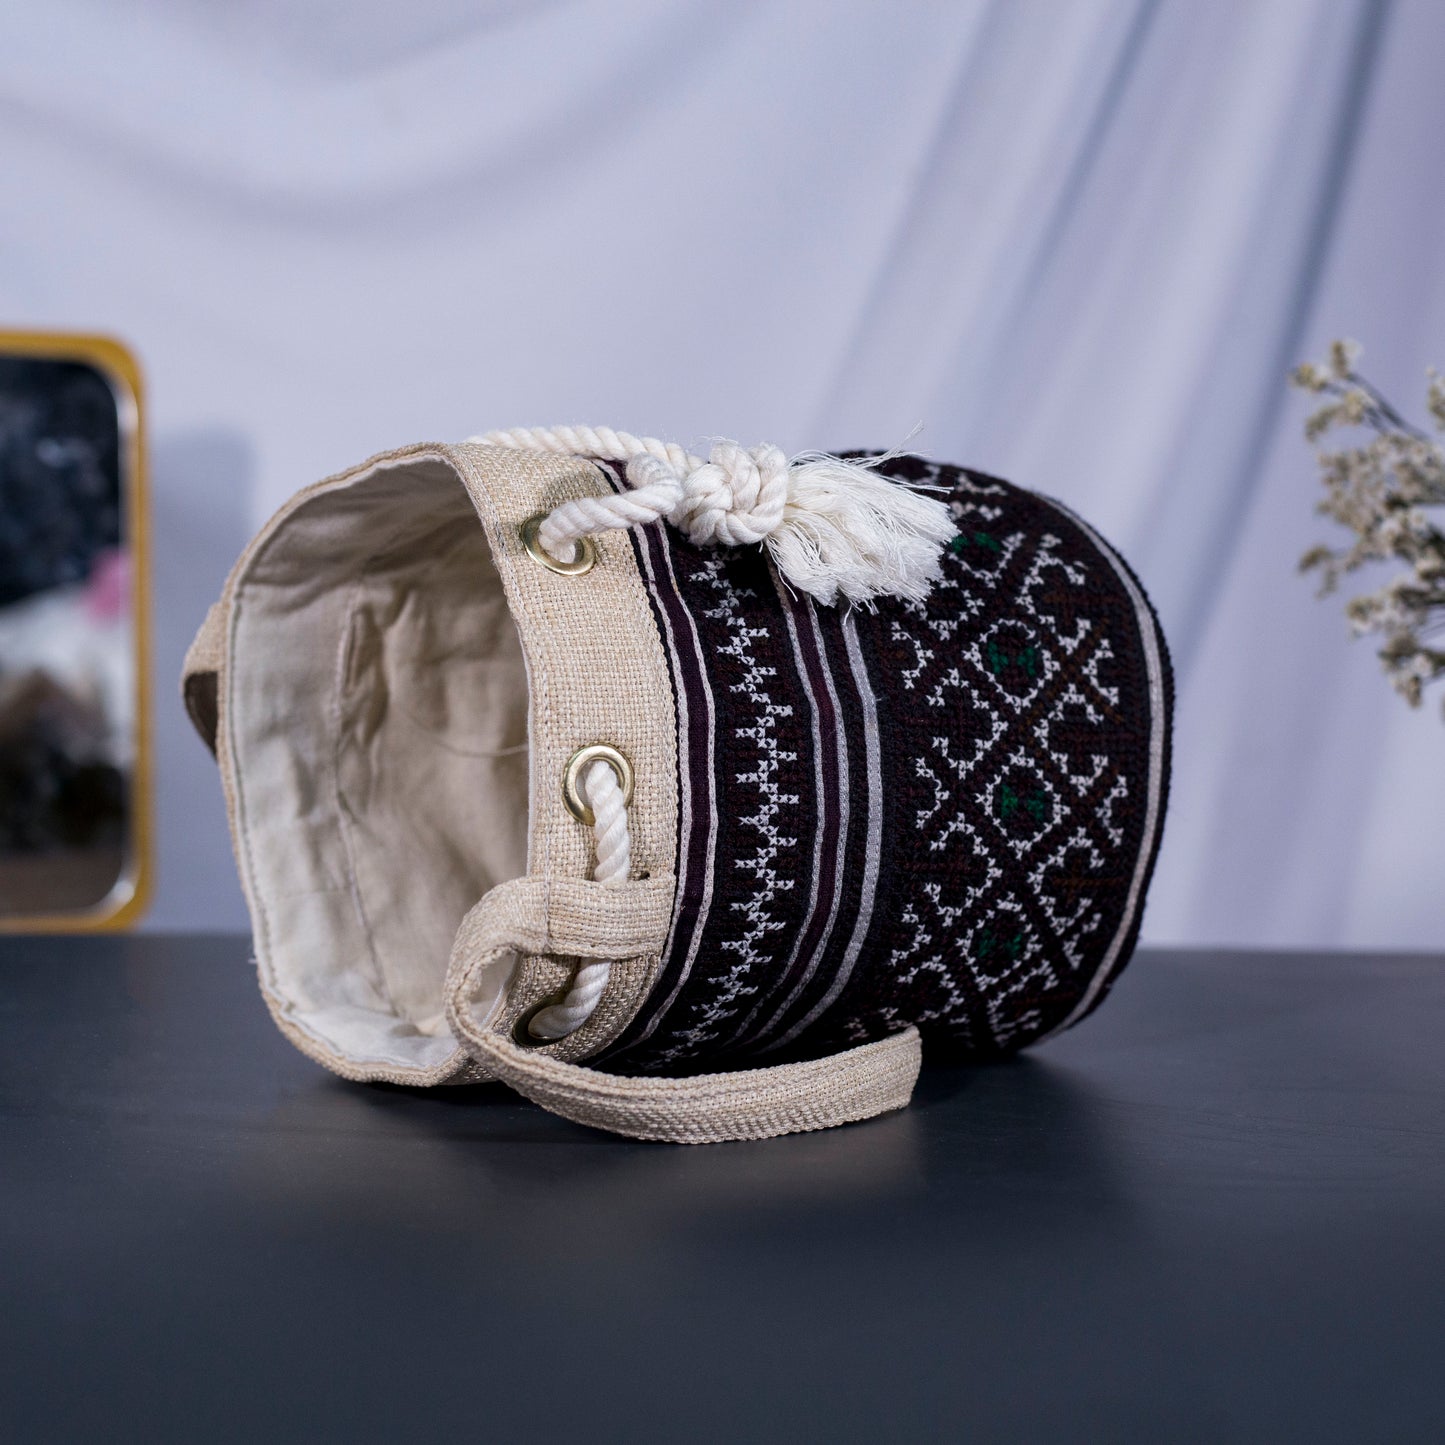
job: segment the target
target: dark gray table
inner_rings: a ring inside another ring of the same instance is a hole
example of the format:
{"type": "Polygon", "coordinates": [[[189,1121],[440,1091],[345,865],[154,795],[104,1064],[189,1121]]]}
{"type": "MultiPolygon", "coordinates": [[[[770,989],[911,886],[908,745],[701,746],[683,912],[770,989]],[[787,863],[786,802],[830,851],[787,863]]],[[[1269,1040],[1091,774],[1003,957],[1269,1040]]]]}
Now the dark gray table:
{"type": "Polygon", "coordinates": [[[927,1069],[911,1111],[823,1135],[696,1149],[619,1142],[549,1117],[494,1086],[423,1094],[336,1081],[286,1046],[263,1013],[241,939],[0,940],[0,1434],[7,1440],[463,1440],[1436,1441],[1445,1436],[1441,1383],[1445,1314],[1445,959],[1170,952],[1137,958],[1107,1006],[1072,1034],[1006,1066],[927,1069]]]}

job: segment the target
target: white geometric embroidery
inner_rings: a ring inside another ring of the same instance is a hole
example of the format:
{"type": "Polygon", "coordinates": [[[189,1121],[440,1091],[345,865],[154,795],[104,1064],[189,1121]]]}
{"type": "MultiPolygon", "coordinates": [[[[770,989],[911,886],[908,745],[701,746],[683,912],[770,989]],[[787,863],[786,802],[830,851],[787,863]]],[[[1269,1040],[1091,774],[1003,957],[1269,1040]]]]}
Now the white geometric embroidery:
{"type": "Polygon", "coordinates": [[[858,1041],[910,1022],[945,1024],[963,1042],[982,1011],[991,1044],[1002,1047],[1031,1035],[1043,1024],[1038,1007],[1022,1002],[1060,984],[1051,957],[1073,974],[1085,966],[1105,921],[1092,880],[1107,880],[1111,861],[1104,850],[1124,843],[1121,809],[1130,795],[1127,780],[1103,751],[1088,747],[1120,709],[1120,689],[1104,684],[1100,670],[1117,656],[1084,605],[1090,568],[1064,557],[1059,535],[995,530],[1007,508],[991,503],[1008,489],[968,479],[951,505],[961,532],[937,587],[948,596],[941,607],[910,606],[890,623],[890,642],[902,655],[899,688],[943,716],[911,769],[921,788],[909,817],[924,857],[945,853],[960,863],[948,897],[937,882],[922,883],[900,908],[897,931],[904,933],[881,970],[911,1002],[906,1020],[885,998],[843,1031],[858,1041]],[[1011,591],[1006,608],[990,599],[1007,580],[1011,591]],[[1028,718],[1028,742],[1021,745],[1016,719],[1028,718]],[[1005,881],[1005,859],[1023,866],[1005,881]],[[1054,954],[1046,950],[1040,929],[1053,940],[1054,954]]]}
{"type": "Polygon", "coordinates": [[[750,877],[751,895],[731,904],[734,914],[744,921],[744,932],[721,942],[722,949],[737,956],[724,975],[711,981],[714,991],[709,997],[693,998],[691,1023],[678,1031],[657,1057],[666,1062],[696,1053],[714,1039],[737,1012],[738,1002],[757,993],[767,964],[777,949],[771,938],[785,926],[773,911],[779,896],[795,889],[796,879],[780,870],[779,852],[797,847],[796,823],[799,794],[781,790],[777,777],[782,763],[797,762],[797,751],[781,747],[776,734],[778,720],[793,716],[793,705],[775,700],[776,670],[758,661],[754,644],[769,639],[769,628],[750,622],[748,602],[725,576],[722,554],[705,558],[698,579],[714,590],[715,606],[701,610],[704,617],[724,623],[729,639],[717,652],[729,662],[717,675],[730,677],[729,690],[746,697],[752,724],[734,728],[730,740],[721,740],[725,765],[733,769],[734,782],[755,789],[756,805],[739,815],[738,822],[756,833],[752,851],[733,859],[734,869],[750,877]],[[789,823],[783,823],[784,809],[791,809],[789,823]]]}

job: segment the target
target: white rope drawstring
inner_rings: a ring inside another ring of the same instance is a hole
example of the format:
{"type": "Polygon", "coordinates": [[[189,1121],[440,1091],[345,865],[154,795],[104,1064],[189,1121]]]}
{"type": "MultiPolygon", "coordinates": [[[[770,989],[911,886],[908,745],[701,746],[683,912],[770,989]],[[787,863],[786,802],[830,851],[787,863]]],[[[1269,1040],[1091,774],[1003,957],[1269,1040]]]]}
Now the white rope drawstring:
{"type": "MultiPolygon", "coordinates": [[[[592,762],[581,779],[584,797],[594,816],[595,881],[611,887],[620,887],[628,881],[630,870],[630,836],[623,790],[610,763],[599,760],[592,762]]],[[[591,1016],[602,996],[610,976],[611,961],[601,960],[581,962],[564,1001],[538,1011],[529,1022],[529,1032],[538,1039],[554,1040],[574,1032],[591,1016]]]]}
{"type": "Polygon", "coordinates": [[[941,549],[956,530],[946,505],[877,475],[874,462],[851,462],[817,453],[789,459],[779,448],[768,443],[748,449],[728,440],[714,444],[706,461],[676,445],[607,428],[557,427],[495,431],[468,440],[494,446],[586,456],[626,463],[627,491],[563,502],[549,512],[537,532],[541,547],[560,560],[570,560],[580,536],[646,525],[662,517],[699,545],[765,544],[780,572],[791,584],[828,606],[840,598],[862,604],[887,595],[922,600],[939,574],[941,549]]]}

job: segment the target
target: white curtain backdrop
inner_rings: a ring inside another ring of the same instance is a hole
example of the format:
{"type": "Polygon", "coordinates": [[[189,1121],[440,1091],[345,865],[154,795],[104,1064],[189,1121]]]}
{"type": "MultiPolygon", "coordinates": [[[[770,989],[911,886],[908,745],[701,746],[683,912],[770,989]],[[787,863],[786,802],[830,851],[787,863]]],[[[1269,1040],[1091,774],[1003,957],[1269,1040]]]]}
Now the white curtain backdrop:
{"type": "Polygon", "coordinates": [[[173,701],[183,646],[250,531],[296,487],[384,447],[509,425],[588,420],[690,440],[721,435],[797,448],[897,443],[921,420],[920,450],[986,468],[1064,498],[1122,546],[1160,606],[1180,678],[1173,809],[1144,933],[1151,941],[1435,947],[1445,944],[1445,731],[1435,707],[1411,715],[1293,565],[1326,525],[1310,516],[1318,485],[1284,372],[1339,332],[1359,337],[1375,379],[1417,410],[1427,362],[1445,365],[1444,5],[1435,0],[943,0],[936,4],[409,0],[259,0],[226,6],[197,0],[8,0],[0,9],[0,325],[108,329],[136,347],[149,374],[154,464],[160,928],[244,925],[213,769],[173,701]]]}

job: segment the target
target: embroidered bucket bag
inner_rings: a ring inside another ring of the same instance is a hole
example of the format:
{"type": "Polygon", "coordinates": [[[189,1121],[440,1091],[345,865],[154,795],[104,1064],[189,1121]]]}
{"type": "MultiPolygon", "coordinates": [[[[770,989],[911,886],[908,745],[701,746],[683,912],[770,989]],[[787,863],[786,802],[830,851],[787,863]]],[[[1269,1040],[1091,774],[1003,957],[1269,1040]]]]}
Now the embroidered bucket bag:
{"type": "Polygon", "coordinates": [[[287,1039],[344,1078],[424,1086],[497,1079],[566,1118],[639,1138],[705,1143],[828,1127],[906,1105],[920,1065],[920,1032],[979,1058],[1017,1049],[1073,1025],[1100,1002],[1132,951],[1162,826],[1169,771],[1171,680],[1164,640],[1140,585],[1113,549],[1060,504],[983,474],[906,455],[838,458],[718,444],[708,458],[608,429],[558,428],[399,449],[305,489],[277,513],[239,559],[187,656],[182,695],[220,770],[264,1000],[287,1039]]]}

